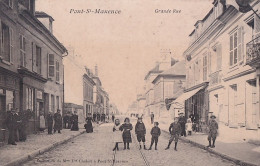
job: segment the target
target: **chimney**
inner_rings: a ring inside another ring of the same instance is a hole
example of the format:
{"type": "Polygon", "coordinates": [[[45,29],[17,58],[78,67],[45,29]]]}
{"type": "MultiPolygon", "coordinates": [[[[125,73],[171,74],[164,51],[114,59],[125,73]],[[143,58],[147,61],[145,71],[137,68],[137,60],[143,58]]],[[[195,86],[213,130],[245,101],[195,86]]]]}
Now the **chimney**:
{"type": "Polygon", "coordinates": [[[98,66],[96,64],[95,69],[95,76],[98,76],[98,66]]]}

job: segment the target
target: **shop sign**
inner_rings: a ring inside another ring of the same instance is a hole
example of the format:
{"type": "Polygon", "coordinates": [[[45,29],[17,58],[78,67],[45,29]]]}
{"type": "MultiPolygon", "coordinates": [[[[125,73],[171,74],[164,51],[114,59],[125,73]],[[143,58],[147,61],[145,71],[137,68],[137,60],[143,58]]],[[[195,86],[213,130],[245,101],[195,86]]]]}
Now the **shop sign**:
{"type": "Polygon", "coordinates": [[[37,99],[43,99],[43,95],[42,91],[37,91],[37,99]]]}

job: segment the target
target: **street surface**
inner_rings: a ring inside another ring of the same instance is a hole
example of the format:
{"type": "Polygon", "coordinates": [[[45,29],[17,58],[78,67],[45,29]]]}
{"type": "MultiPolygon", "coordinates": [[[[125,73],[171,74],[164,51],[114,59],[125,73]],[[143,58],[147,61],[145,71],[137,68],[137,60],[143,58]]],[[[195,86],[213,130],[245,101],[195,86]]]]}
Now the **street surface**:
{"type": "MultiPolygon", "coordinates": [[[[156,166],[210,166],[231,166],[236,164],[225,160],[206,151],[193,146],[190,144],[179,142],[178,147],[178,152],[174,151],[174,142],[169,150],[164,150],[168,143],[169,135],[163,132],[161,136],[159,137],[158,150],[154,150],[154,145],[152,150],[141,150],[143,157],[141,154],[137,145],[136,137],[132,135],[133,137],[133,142],[130,146],[130,150],[123,150],[123,144],[119,144],[119,150],[115,154],[112,150],[114,146],[113,141],[112,122],[107,124],[104,124],[94,129],[94,133],[85,133],[71,141],[54,149],[39,156],[24,164],[24,166],[51,166],[53,165],[58,166],[63,165],[67,166],[76,165],[96,165],[109,166],[113,165],[118,166],[143,166],[147,165],[156,166]]],[[[150,132],[152,126],[148,123],[145,123],[147,129],[146,142],[147,149],[149,148],[151,139],[150,132]]],[[[135,127],[136,120],[131,118],[131,122],[135,127]]],[[[124,121],[121,118],[121,123],[124,121]]]]}

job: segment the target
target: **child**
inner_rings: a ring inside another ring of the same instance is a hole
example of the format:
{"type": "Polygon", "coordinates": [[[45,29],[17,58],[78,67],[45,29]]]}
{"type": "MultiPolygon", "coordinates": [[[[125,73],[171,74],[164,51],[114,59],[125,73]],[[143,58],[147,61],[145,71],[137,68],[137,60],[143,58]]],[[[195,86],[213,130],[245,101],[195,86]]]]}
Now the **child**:
{"type": "Polygon", "coordinates": [[[161,133],[159,126],[158,128],[159,123],[157,121],[156,123],[155,121],[154,126],[151,131],[152,132],[150,132],[152,136],[151,140],[151,144],[149,150],[151,150],[154,142],[155,142],[155,150],[157,150],[157,147],[158,139],[161,133]]]}
{"type": "Polygon", "coordinates": [[[186,125],[186,129],[188,133],[188,135],[191,135],[192,131],[192,123],[190,117],[187,121],[186,125]]]}
{"type": "Polygon", "coordinates": [[[115,124],[113,128],[114,135],[113,133],[114,139],[113,138],[115,145],[115,146],[113,150],[113,151],[118,150],[119,150],[118,143],[122,142],[122,135],[120,129],[120,120],[118,119],[115,120],[115,124]]]}
{"type": "Polygon", "coordinates": [[[144,123],[142,122],[142,118],[140,117],[138,117],[138,120],[135,126],[135,134],[137,135],[137,139],[139,143],[140,149],[142,148],[141,144],[141,140],[143,142],[143,146],[146,151],[145,140],[146,129],[144,123]]]}
{"type": "Polygon", "coordinates": [[[180,134],[182,130],[180,125],[178,121],[178,117],[175,117],[174,120],[173,124],[172,122],[169,128],[169,131],[171,135],[168,145],[165,150],[168,150],[169,149],[171,144],[174,140],[175,144],[175,146],[174,150],[177,151],[177,145],[180,134]]]}
{"type": "Polygon", "coordinates": [[[131,131],[133,128],[131,122],[130,124],[130,120],[129,118],[125,118],[124,122],[125,123],[121,125],[119,129],[122,131],[123,131],[123,136],[122,134],[123,138],[124,146],[124,150],[126,149],[126,145],[127,145],[127,149],[130,150],[129,143],[133,142],[132,141],[131,136],[131,131]]]}

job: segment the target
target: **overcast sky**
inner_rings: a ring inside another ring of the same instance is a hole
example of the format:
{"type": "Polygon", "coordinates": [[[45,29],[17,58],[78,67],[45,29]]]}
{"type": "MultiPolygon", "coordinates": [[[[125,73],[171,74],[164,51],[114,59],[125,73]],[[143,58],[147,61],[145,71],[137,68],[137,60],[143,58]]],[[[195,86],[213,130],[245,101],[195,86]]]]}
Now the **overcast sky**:
{"type": "Polygon", "coordinates": [[[153,66],[160,56],[160,49],[171,49],[175,58],[180,59],[189,41],[188,35],[192,32],[196,21],[203,18],[211,8],[213,0],[118,0],[36,0],[36,10],[46,12],[54,18],[54,35],[66,46],[70,46],[74,47],[76,53],[82,56],[82,63],[92,69],[97,63],[99,70],[99,75],[102,82],[103,86],[110,96],[110,100],[115,103],[121,111],[126,111],[127,107],[136,97],[136,93],[144,84],[144,77],[153,66]],[[84,14],[74,14],[70,13],[71,8],[77,10],[86,9],[113,9],[122,11],[120,15],[84,14]],[[174,9],[181,10],[181,14],[161,14],[155,13],[155,9],[174,9]]]}

